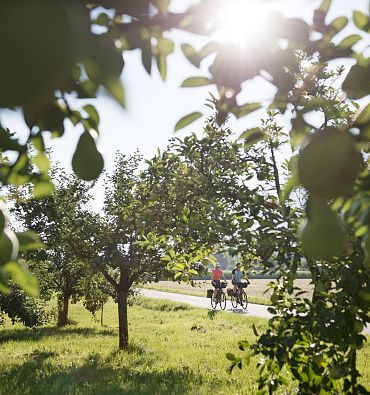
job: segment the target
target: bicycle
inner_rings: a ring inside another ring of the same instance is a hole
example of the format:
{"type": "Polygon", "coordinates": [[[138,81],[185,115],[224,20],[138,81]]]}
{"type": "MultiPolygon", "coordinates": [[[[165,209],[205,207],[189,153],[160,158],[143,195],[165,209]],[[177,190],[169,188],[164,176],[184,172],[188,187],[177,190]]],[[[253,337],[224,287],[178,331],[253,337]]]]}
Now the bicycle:
{"type": "Polygon", "coordinates": [[[248,283],[244,283],[238,284],[237,290],[236,294],[231,295],[231,303],[234,309],[235,308],[236,308],[238,304],[245,310],[247,309],[248,303],[248,298],[246,293],[243,288],[245,288],[248,286],[249,282],[248,283]]]}
{"type": "Polygon", "coordinates": [[[220,286],[220,288],[215,289],[210,299],[211,301],[211,306],[214,311],[217,307],[217,304],[219,304],[221,309],[224,310],[225,310],[226,306],[226,296],[224,292],[225,287],[226,289],[227,283],[221,283],[220,286]],[[216,290],[218,290],[217,294],[216,291],[216,290]]]}

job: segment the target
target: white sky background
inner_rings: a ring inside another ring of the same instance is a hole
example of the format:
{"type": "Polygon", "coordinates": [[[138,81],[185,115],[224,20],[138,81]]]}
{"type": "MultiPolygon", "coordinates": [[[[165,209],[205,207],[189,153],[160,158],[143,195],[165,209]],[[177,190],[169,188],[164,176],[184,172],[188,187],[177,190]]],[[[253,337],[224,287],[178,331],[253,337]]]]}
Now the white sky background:
{"type": "MultiPolygon", "coordinates": [[[[186,41],[199,49],[205,41],[193,35],[173,31],[166,35],[175,41],[176,52],[168,57],[166,82],[162,82],[153,61],[152,76],[148,76],[142,65],[139,51],[125,53],[125,65],[123,75],[123,80],[126,92],[127,109],[124,110],[112,100],[104,96],[84,101],[83,104],[90,103],[97,107],[100,117],[100,136],[98,146],[105,159],[105,169],[110,172],[113,168],[115,152],[118,150],[126,154],[131,154],[137,149],[146,157],[151,157],[157,149],[165,147],[169,139],[174,136],[174,126],[181,117],[193,111],[200,111],[208,113],[204,103],[209,91],[215,92],[214,88],[209,87],[189,88],[180,88],[181,82],[189,76],[207,75],[207,68],[199,70],[192,66],[181,53],[180,44],[186,41]]],[[[67,170],[71,170],[71,159],[80,134],[82,130],[69,124],[63,137],[50,142],[54,153],[53,157],[63,165],[67,170]]],[[[285,15],[312,18],[312,11],[322,0],[270,0],[271,5],[285,15]]],[[[266,82],[261,84],[257,79],[245,83],[242,103],[267,99],[273,95],[275,89],[266,82]]],[[[339,15],[351,16],[354,9],[368,12],[369,0],[334,0],[328,17],[329,21],[339,15]]],[[[1,111],[0,116],[1,123],[21,136],[27,134],[27,129],[18,113],[10,111],[1,111]]],[[[237,135],[247,128],[257,125],[264,112],[258,111],[238,121],[231,119],[229,126],[237,135]]],[[[102,205],[104,189],[101,178],[95,190],[95,200],[94,207],[97,211],[102,205]]],[[[202,119],[175,134],[181,137],[191,132],[202,130],[202,119]]],[[[174,0],[172,10],[183,11],[190,4],[197,1],[185,0],[174,0]]],[[[346,33],[351,30],[348,26],[346,33]]]]}

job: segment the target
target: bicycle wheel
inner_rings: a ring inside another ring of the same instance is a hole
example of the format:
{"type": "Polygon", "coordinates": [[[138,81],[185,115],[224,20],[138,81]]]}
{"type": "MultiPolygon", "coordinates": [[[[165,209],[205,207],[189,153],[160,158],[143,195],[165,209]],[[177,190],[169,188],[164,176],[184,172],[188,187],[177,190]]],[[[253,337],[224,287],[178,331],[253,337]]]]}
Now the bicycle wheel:
{"type": "Polygon", "coordinates": [[[226,297],[224,292],[222,292],[220,296],[220,308],[223,310],[225,310],[226,306],[226,297]]]}
{"type": "Polygon", "coordinates": [[[237,296],[232,295],[231,298],[231,303],[233,308],[236,308],[238,303],[237,296]]]}
{"type": "Polygon", "coordinates": [[[211,301],[211,305],[212,309],[216,309],[217,305],[217,299],[215,295],[217,293],[215,292],[214,291],[210,300],[211,301]]]}
{"type": "Polygon", "coordinates": [[[241,304],[244,310],[246,310],[248,305],[248,300],[247,295],[243,290],[240,296],[241,302],[241,304]]]}

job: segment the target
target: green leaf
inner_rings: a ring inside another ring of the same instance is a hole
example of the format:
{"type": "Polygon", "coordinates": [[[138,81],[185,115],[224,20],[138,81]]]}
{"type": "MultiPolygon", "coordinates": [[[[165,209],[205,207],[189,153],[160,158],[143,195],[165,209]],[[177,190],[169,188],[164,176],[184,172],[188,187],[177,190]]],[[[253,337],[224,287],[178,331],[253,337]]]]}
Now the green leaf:
{"type": "Polygon", "coordinates": [[[198,77],[190,77],[186,79],[182,82],[181,87],[195,87],[209,85],[213,83],[214,82],[210,79],[205,77],[200,76],[198,77]]]}
{"type": "Polygon", "coordinates": [[[353,34],[345,38],[340,42],[338,46],[342,48],[350,48],[362,39],[363,38],[359,35],[357,34],[353,34]]]}
{"type": "Polygon", "coordinates": [[[84,64],[87,75],[91,81],[106,85],[107,82],[114,80],[118,80],[121,75],[124,64],[122,53],[118,51],[111,33],[110,32],[93,36],[93,50],[90,57],[86,58],[84,64]]]}
{"type": "Polygon", "coordinates": [[[169,7],[170,0],[153,0],[153,4],[157,7],[162,15],[167,15],[168,11],[168,7],[169,7]]]}
{"type": "Polygon", "coordinates": [[[157,55],[157,58],[156,56],[158,70],[163,81],[165,81],[167,72],[166,60],[166,56],[164,55],[157,55]]]}
{"type": "Polygon", "coordinates": [[[370,19],[368,16],[360,11],[354,11],[353,14],[353,19],[354,23],[358,29],[366,31],[369,31],[370,19]]]}
{"type": "Polygon", "coordinates": [[[146,41],[148,42],[144,42],[143,46],[141,48],[141,57],[142,63],[146,71],[149,75],[151,75],[152,61],[152,49],[150,41],[146,41]]]}
{"type": "Polygon", "coordinates": [[[85,131],[81,136],[77,145],[77,147],[72,159],[72,167],[74,171],[80,178],[84,180],[89,181],[96,179],[100,175],[103,170],[104,166],[104,160],[101,154],[97,149],[94,139],[88,131],[85,131]]]}
{"type": "Polygon", "coordinates": [[[288,197],[295,187],[299,185],[299,182],[297,174],[295,174],[290,177],[283,187],[282,198],[281,197],[282,202],[285,202],[288,197]]]}
{"type": "Polygon", "coordinates": [[[370,104],[366,104],[368,105],[363,109],[361,111],[355,120],[353,126],[359,126],[367,124],[370,122],[370,104]]]}
{"type": "Polygon", "coordinates": [[[332,26],[336,32],[337,32],[343,29],[348,23],[348,18],[344,16],[340,16],[342,17],[335,18],[330,24],[331,28],[332,26]]]}
{"type": "Polygon", "coordinates": [[[359,99],[369,94],[368,86],[369,85],[363,82],[369,81],[370,69],[370,60],[366,60],[363,65],[357,64],[352,67],[349,72],[343,84],[343,88],[349,98],[354,99],[359,99]]]}
{"type": "Polygon", "coordinates": [[[17,140],[18,139],[16,139],[12,137],[10,132],[8,129],[4,129],[0,126],[0,148],[5,151],[6,150],[25,151],[25,147],[19,144],[17,140]]]}
{"type": "Polygon", "coordinates": [[[97,128],[98,128],[100,120],[99,114],[98,113],[95,107],[89,104],[87,106],[86,104],[83,108],[89,116],[90,118],[96,126],[94,127],[97,128]]]}
{"type": "Polygon", "coordinates": [[[5,213],[1,208],[1,204],[0,206],[0,234],[2,233],[8,221],[7,217],[5,213]]]}
{"type": "Polygon", "coordinates": [[[207,57],[211,54],[219,50],[220,46],[220,43],[211,41],[204,45],[199,52],[200,58],[202,60],[207,57]]]}
{"type": "Polygon", "coordinates": [[[246,149],[248,148],[259,141],[265,138],[266,136],[265,134],[260,128],[256,127],[257,128],[252,128],[245,131],[240,135],[239,139],[244,139],[244,148],[246,149]]]}
{"type": "Polygon", "coordinates": [[[245,116],[250,113],[255,111],[261,108],[261,104],[259,103],[246,103],[246,104],[238,106],[235,107],[232,111],[233,113],[238,119],[245,116]]]}
{"type": "Polygon", "coordinates": [[[181,44],[181,49],[188,61],[196,67],[199,68],[200,66],[201,59],[199,54],[194,47],[189,44],[181,44]]]}
{"type": "Polygon", "coordinates": [[[226,353],[226,358],[231,361],[235,361],[236,359],[235,355],[231,353],[226,353]]]}
{"type": "Polygon", "coordinates": [[[315,97],[308,100],[304,101],[303,100],[302,106],[303,104],[303,110],[302,108],[301,113],[305,113],[309,112],[318,108],[322,108],[333,102],[334,101],[326,100],[325,98],[321,97],[315,97]]]}
{"type": "Polygon", "coordinates": [[[32,231],[26,231],[24,232],[20,232],[16,233],[19,242],[20,250],[23,251],[35,250],[41,248],[45,246],[41,241],[38,234],[36,232],[32,231]]]}
{"type": "Polygon", "coordinates": [[[19,185],[25,184],[25,183],[29,181],[30,177],[29,172],[29,165],[30,165],[28,156],[24,153],[23,153],[18,156],[18,157],[8,177],[8,182],[12,184],[19,185]]]}
{"type": "Polygon", "coordinates": [[[327,13],[329,9],[331,4],[331,0],[323,0],[319,7],[319,10],[323,12],[325,14],[327,13]]]}
{"type": "Polygon", "coordinates": [[[43,198],[48,196],[52,193],[54,192],[54,186],[52,182],[50,181],[37,181],[37,179],[34,183],[33,193],[36,198],[43,198]]]}
{"type": "Polygon", "coordinates": [[[174,45],[173,41],[167,38],[163,37],[161,37],[158,42],[157,45],[157,49],[159,53],[160,54],[166,56],[174,52],[174,45]]]}
{"type": "Polygon", "coordinates": [[[252,329],[254,333],[255,336],[259,337],[259,335],[256,328],[255,324],[252,324],[252,329]]]}
{"type": "Polygon", "coordinates": [[[109,16],[105,13],[100,13],[94,21],[95,24],[102,26],[107,26],[110,20],[109,16]]]}
{"type": "Polygon", "coordinates": [[[12,278],[24,291],[30,295],[35,297],[39,296],[39,290],[38,283],[36,277],[25,268],[21,266],[18,262],[12,261],[4,265],[3,267],[6,273],[8,273],[12,278]]]}
{"type": "Polygon", "coordinates": [[[175,127],[175,131],[177,131],[185,127],[197,120],[203,116],[203,114],[199,112],[193,112],[183,117],[176,123],[175,127]]]}
{"type": "Polygon", "coordinates": [[[116,101],[119,104],[123,107],[125,107],[125,92],[122,84],[120,80],[118,79],[110,79],[104,83],[104,85],[107,90],[116,101]]]}
{"type": "Polygon", "coordinates": [[[47,173],[50,167],[50,162],[48,157],[42,152],[41,152],[33,158],[33,161],[35,164],[42,172],[47,173]]]}
{"type": "Polygon", "coordinates": [[[9,261],[16,259],[18,254],[19,246],[18,240],[16,237],[15,233],[8,229],[5,229],[4,231],[0,233],[0,266],[4,264],[9,261]]]}

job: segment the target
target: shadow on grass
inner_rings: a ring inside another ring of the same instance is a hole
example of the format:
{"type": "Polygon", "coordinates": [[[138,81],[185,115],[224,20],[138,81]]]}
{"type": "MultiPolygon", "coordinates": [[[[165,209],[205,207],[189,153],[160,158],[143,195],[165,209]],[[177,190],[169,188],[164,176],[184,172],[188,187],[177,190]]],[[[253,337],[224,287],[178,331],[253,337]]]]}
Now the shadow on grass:
{"type": "Polygon", "coordinates": [[[33,329],[22,328],[18,329],[10,329],[0,330],[0,345],[9,341],[34,341],[42,339],[48,337],[52,336],[56,338],[65,336],[65,335],[88,336],[96,335],[103,336],[117,336],[116,330],[110,329],[88,328],[77,328],[73,326],[67,326],[62,328],[58,327],[48,327],[33,329]]]}
{"type": "Polygon", "coordinates": [[[189,383],[194,390],[194,386],[200,386],[203,382],[203,378],[186,367],[172,368],[155,368],[155,361],[148,359],[144,356],[121,352],[116,352],[104,359],[98,354],[91,354],[80,364],[61,368],[53,359],[52,353],[38,352],[36,350],[25,363],[2,372],[2,383],[0,389],[0,393],[23,394],[53,395],[64,394],[95,394],[104,395],[125,394],[129,395],[144,394],[189,394],[189,383]]]}
{"type": "Polygon", "coordinates": [[[208,318],[212,320],[216,317],[219,312],[218,310],[208,310],[207,314],[208,318]]]}

